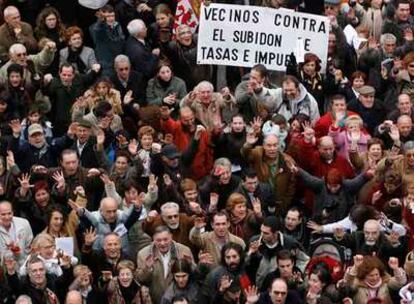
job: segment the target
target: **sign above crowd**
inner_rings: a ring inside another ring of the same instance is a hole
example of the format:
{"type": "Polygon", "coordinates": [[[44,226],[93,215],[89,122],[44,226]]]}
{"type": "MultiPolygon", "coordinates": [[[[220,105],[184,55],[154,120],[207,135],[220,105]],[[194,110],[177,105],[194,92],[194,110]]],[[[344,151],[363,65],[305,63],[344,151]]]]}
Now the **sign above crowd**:
{"type": "Polygon", "coordinates": [[[198,51],[197,60],[198,64],[211,64],[250,67],[260,63],[265,65],[270,70],[285,71],[287,62],[292,51],[300,57],[309,52],[316,54],[322,60],[322,65],[326,67],[329,31],[329,23],[328,18],[321,16],[296,12],[291,10],[266,8],[262,7],[219,4],[211,4],[207,7],[202,4],[198,40],[198,51]]]}

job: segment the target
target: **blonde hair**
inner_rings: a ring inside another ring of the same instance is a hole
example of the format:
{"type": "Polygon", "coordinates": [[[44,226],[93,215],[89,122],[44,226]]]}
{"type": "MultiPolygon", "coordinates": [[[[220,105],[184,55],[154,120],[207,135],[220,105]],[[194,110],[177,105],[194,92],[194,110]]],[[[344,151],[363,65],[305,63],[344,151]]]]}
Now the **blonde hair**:
{"type": "Polygon", "coordinates": [[[363,126],[363,121],[359,116],[353,115],[345,119],[345,125],[347,128],[351,125],[357,123],[360,128],[363,126]]]}
{"type": "Polygon", "coordinates": [[[40,248],[41,245],[45,245],[45,243],[50,243],[54,245],[55,243],[54,237],[51,235],[47,233],[40,233],[40,234],[36,236],[33,240],[32,244],[32,248],[36,249],[40,248]]]}
{"type": "Polygon", "coordinates": [[[232,193],[227,200],[226,205],[226,211],[230,213],[235,207],[236,205],[241,204],[245,204],[246,206],[247,200],[242,194],[238,193],[232,193]]]}
{"type": "Polygon", "coordinates": [[[76,265],[73,270],[73,275],[75,278],[84,274],[88,272],[91,272],[90,268],[88,266],[81,264],[77,265],[76,265]]]}

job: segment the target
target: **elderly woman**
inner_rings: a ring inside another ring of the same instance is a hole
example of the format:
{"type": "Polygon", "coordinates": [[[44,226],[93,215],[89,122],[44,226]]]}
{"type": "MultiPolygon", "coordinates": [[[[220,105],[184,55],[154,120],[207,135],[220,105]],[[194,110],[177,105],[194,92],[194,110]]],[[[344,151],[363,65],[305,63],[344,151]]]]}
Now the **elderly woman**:
{"type": "Polygon", "coordinates": [[[364,256],[360,255],[356,255],[354,258],[354,264],[346,273],[344,277],[345,285],[350,287],[356,291],[356,292],[353,298],[354,304],[365,304],[370,300],[376,298],[380,298],[386,303],[393,303],[391,296],[392,290],[398,291],[407,282],[405,271],[399,267],[398,259],[393,257],[388,260],[388,266],[394,272],[392,277],[387,273],[384,265],[378,257],[368,255],[364,256]]]}
{"type": "Polygon", "coordinates": [[[73,26],[66,29],[65,34],[65,39],[67,47],[60,50],[60,64],[68,62],[76,67],[77,72],[84,74],[91,70],[93,65],[97,63],[94,50],[91,48],[83,45],[83,32],[78,26],[73,26]]]}
{"type": "Polygon", "coordinates": [[[358,116],[354,115],[349,117],[345,121],[345,129],[341,131],[339,124],[342,118],[343,117],[336,117],[334,124],[330,127],[328,135],[332,137],[336,146],[339,155],[349,160],[348,153],[349,150],[355,150],[359,153],[367,152],[367,143],[371,136],[363,131],[363,120],[358,116]]]}
{"type": "Polygon", "coordinates": [[[253,205],[253,210],[247,209],[247,200],[242,194],[238,193],[234,193],[230,195],[227,201],[226,210],[230,216],[230,224],[231,222],[230,231],[231,233],[243,239],[246,243],[249,242],[250,238],[256,234],[260,233],[260,226],[263,220],[263,214],[261,208],[261,203],[259,199],[255,198],[252,203],[253,205]]]}
{"type": "Polygon", "coordinates": [[[37,255],[45,264],[46,270],[47,273],[55,275],[58,277],[62,275],[63,273],[61,266],[60,267],[61,260],[69,260],[71,265],[74,266],[78,263],[78,259],[76,257],[72,256],[67,253],[60,250],[56,250],[55,240],[54,237],[49,234],[45,233],[41,233],[34,238],[32,243],[33,253],[29,255],[26,261],[20,268],[19,273],[21,277],[27,274],[27,262],[31,259],[33,255],[37,255]]]}
{"type": "Polygon", "coordinates": [[[209,81],[202,81],[195,87],[193,91],[183,98],[180,105],[182,107],[186,105],[191,107],[194,111],[197,119],[201,121],[208,130],[212,130],[217,126],[221,126],[223,122],[228,125],[231,121],[231,117],[238,112],[234,97],[230,93],[229,88],[224,88],[221,93],[214,93],[214,87],[209,81]]]}
{"type": "Polygon", "coordinates": [[[385,155],[384,143],[381,139],[373,137],[367,141],[367,151],[362,153],[356,149],[354,150],[349,150],[349,158],[356,172],[360,172],[367,169],[371,166],[378,163],[385,155]]]}

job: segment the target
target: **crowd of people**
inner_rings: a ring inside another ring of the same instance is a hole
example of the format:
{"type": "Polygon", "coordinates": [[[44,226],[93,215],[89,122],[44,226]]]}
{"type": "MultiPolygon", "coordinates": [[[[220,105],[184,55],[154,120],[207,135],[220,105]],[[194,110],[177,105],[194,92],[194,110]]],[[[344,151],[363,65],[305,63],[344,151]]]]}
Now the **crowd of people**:
{"type": "Polygon", "coordinates": [[[0,40],[0,302],[7,304],[196,304],[303,304],[341,303],[370,304],[414,304],[414,2],[409,0],[256,0],[216,1],[220,3],[281,8],[327,16],[330,25],[326,67],[317,55],[307,51],[302,60],[291,53],[284,73],[273,71],[258,63],[251,68],[197,65],[197,30],[187,25],[173,25],[178,2],[157,0],[4,0],[0,2],[3,11],[0,40]]]}

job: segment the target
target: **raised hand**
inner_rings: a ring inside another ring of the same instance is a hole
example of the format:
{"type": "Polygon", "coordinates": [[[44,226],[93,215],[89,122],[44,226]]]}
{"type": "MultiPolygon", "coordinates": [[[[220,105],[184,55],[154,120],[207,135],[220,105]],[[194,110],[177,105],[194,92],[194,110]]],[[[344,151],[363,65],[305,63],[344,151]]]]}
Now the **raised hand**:
{"type": "Polygon", "coordinates": [[[27,174],[22,174],[21,178],[18,178],[18,180],[20,184],[21,188],[20,189],[20,195],[23,197],[25,197],[31,188],[32,188],[35,186],[30,184],[30,175],[26,173],[27,174]]]}
{"type": "Polygon", "coordinates": [[[125,136],[121,134],[116,137],[116,138],[118,142],[119,147],[120,146],[124,146],[128,144],[128,142],[125,136]]]}
{"type": "Polygon", "coordinates": [[[202,209],[199,203],[195,202],[189,202],[189,206],[191,211],[195,214],[200,214],[202,213],[202,209]]]}
{"type": "Polygon", "coordinates": [[[13,167],[16,163],[15,162],[14,153],[10,150],[8,150],[7,153],[6,161],[7,165],[8,170],[9,169],[13,167]]]}
{"type": "Polygon", "coordinates": [[[168,187],[172,185],[172,182],[171,178],[168,174],[164,174],[163,176],[163,180],[165,185],[166,186],[168,187]]]}
{"type": "Polygon", "coordinates": [[[101,173],[99,169],[95,168],[90,168],[87,174],[87,176],[88,178],[97,176],[101,175],[101,173]]]}
{"type": "Polygon", "coordinates": [[[252,200],[253,210],[255,214],[260,216],[262,215],[262,211],[261,202],[259,198],[255,198],[252,200]]]}
{"type": "Polygon", "coordinates": [[[399,263],[398,258],[394,257],[390,257],[388,261],[388,264],[390,268],[394,271],[398,269],[399,267],[399,263]]]}
{"type": "Polygon", "coordinates": [[[377,190],[379,191],[374,192],[372,196],[371,203],[374,204],[379,200],[380,200],[383,195],[381,191],[382,190],[377,190]]]}
{"type": "Polygon", "coordinates": [[[74,195],[78,196],[78,195],[82,197],[85,197],[86,195],[84,187],[79,185],[79,186],[76,187],[74,191],[74,195]]]}
{"type": "Polygon", "coordinates": [[[207,130],[201,125],[197,125],[197,126],[194,136],[195,139],[198,140],[201,138],[201,134],[207,130]]]}
{"type": "Polygon", "coordinates": [[[68,204],[72,209],[73,210],[79,215],[79,214],[83,208],[76,204],[73,200],[69,199],[68,202],[68,204]]]}
{"type": "Polygon", "coordinates": [[[263,121],[261,117],[254,117],[252,122],[250,124],[252,128],[254,133],[256,134],[260,134],[261,132],[261,128],[263,124],[263,121]]]}
{"type": "Polygon", "coordinates": [[[10,121],[9,125],[12,130],[13,134],[17,136],[20,135],[22,127],[21,128],[21,123],[19,119],[14,119],[10,121]]]}
{"type": "Polygon", "coordinates": [[[388,235],[386,235],[386,237],[389,243],[393,246],[398,246],[400,243],[399,238],[400,238],[399,234],[395,231],[390,231],[392,232],[388,235]]]}
{"type": "Polygon", "coordinates": [[[261,236],[258,240],[254,241],[252,241],[249,245],[248,255],[251,255],[257,252],[258,252],[259,248],[261,244],[261,236]]]}
{"type": "Polygon", "coordinates": [[[146,257],[145,262],[145,267],[148,269],[152,269],[154,265],[154,256],[151,254],[150,254],[146,257]]]}
{"type": "Polygon", "coordinates": [[[354,256],[353,259],[354,263],[354,267],[357,268],[363,263],[364,259],[363,255],[360,255],[358,254],[354,256]]]}
{"type": "Polygon", "coordinates": [[[84,244],[87,246],[92,246],[96,240],[97,238],[97,234],[96,229],[91,227],[92,228],[87,229],[84,233],[84,244]]]}
{"type": "Polygon", "coordinates": [[[62,192],[64,191],[66,186],[65,181],[65,179],[62,171],[57,171],[52,174],[52,178],[55,180],[56,184],[56,189],[59,191],[57,192],[62,192]]]}
{"type": "Polygon", "coordinates": [[[210,194],[210,207],[214,209],[217,208],[218,203],[219,199],[219,194],[212,192],[210,194]]]}
{"type": "Polygon", "coordinates": [[[124,105],[127,105],[131,103],[134,99],[132,95],[133,95],[133,94],[132,90],[129,90],[125,95],[123,101],[124,105]]]}
{"type": "Polygon", "coordinates": [[[104,185],[108,186],[109,185],[115,185],[115,184],[110,178],[107,174],[102,174],[101,173],[100,178],[104,184],[104,185]]]}
{"type": "Polygon", "coordinates": [[[245,304],[252,304],[256,303],[259,299],[259,297],[258,288],[255,286],[250,286],[246,289],[244,289],[245,294],[247,303],[245,304]]]}
{"type": "Polygon", "coordinates": [[[323,226],[316,223],[317,222],[312,221],[308,221],[307,226],[308,228],[312,230],[311,234],[321,234],[323,231],[323,226]]]}
{"type": "Polygon", "coordinates": [[[157,178],[154,174],[150,174],[149,178],[148,191],[149,192],[155,192],[157,188],[158,176],[157,178]]]}
{"type": "Polygon", "coordinates": [[[136,209],[141,209],[142,206],[145,198],[145,193],[143,192],[141,193],[140,193],[135,201],[133,201],[133,203],[136,209]]]}
{"type": "Polygon", "coordinates": [[[205,227],[206,225],[206,223],[204,217],[196,217],[194,220],[194,227],[198,229],[201,229],[205,227]]]}
{"type": "Polygon", "coordinates": [[[214,259],[212,255],[207,251],[201,251],[201,249],[198,255],[199,263],[199,264],[212,265],[214,263],[214,259]]]}
{"type": "Polygon", "coordinates": [[[138,143],[136,139],[132,139],[132,141],[131,139],[128,145],[128,149],[129,153],[133,156],[137,155],[138,151],[138,143]]]}
{"type": "Polygon", "coordinates": [[[105,132],[101,129],[99,129],[96,136],[97,144],[98,145],[103,146],[105,141],[105,132]]]}
{"type": "Polygon", "coordinates": [[[219,292],[223,294],[231,285],[233,281],[229,276],[225,275],[220,278],[219,288],[219,292]]]}

